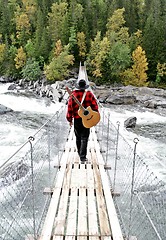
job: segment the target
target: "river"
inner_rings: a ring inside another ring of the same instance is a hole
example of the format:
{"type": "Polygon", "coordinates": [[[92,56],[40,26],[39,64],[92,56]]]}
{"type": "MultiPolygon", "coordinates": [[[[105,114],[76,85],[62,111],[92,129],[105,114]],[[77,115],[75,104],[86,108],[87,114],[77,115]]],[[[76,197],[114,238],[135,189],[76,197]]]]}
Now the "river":
{"type": "MultiPolygon", "coordinates": [[[[4,84],[0,83],[0,103],[14,110],[15,111],[0,116],[1,120],[0,125],[0,165],[10,157],[18,148],[22,144],[27,140],[29,136],[33,135],[36,130],[51,116],[61,107],[63,103],[54,103],[49,99],[39,97],[32,93],[9,91],[8,90],[9,83],[4,84]]],[[[164,109],[154,110],[132,106],[120,106],[110,105],[107,109],[110,113],[110,119],[115,126],[118,120],[120,123],[120,133],[125,137],[129,144],[133,145],[133,139],[136,137],[140,140],[137,148],[137,153],[142,155],[148,165],[152,167],[152,169],[162,180],[166,181],[166,110],[164,109]],[[137,123],[134,129],[127,130],[124,126],[124,121],[131,116],[137,117],[137,123]]]]}
{"type": "Polygon", "coordinates": [[[0,154],[1,156],[0,161],[0,166],[5,161],[23,144],[27,141],[29,136],[31,136],[54,114],[61,108],[62,104],[58,102],[56,103],[51,102],[51,100],[46,98],[41,98],[37,96],[30,92],[20,91],[19,93],[14,91],[8,91],[9,82],[6,84],[0,84],[0,104],[1,104],[12,109],[14,111],[1,115],[0,116],[1,121],[0,124],[0,154]]]}

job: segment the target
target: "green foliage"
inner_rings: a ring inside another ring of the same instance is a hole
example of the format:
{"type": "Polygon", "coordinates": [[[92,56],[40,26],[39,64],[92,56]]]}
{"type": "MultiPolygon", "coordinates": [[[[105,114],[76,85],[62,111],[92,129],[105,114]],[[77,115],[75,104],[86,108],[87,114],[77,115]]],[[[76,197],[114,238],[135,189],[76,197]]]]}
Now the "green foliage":
{"type": "Polygon", "coordinates": [[[166,83],[166,63],[160,64],[162,63],[158,63],[157,66],[157,72],[156,79],[156,83],[161,83],[162,81],[166,83]]]}
{"type": "Polygon", "coordinates": [[[16,69],[21,69],[25,66],[26,62],[26,54],[22,46],[17,50],[17,52],[16,56],[14,60],[15,60],[15,63],[16,69]]]}
{"type": "Polygon", "coordinates": [[[68,13],[69,13],[69,17],[71,21],[72,24],[72,28],[74,26],[75,28],[81,24],[83,19],[83,6],[80,4],[76,2],[78,1],[71,1],[71,2],[68,13]]]}
{"type": "Polygon", "coordinates": [[[89,65],[89,69],[91,72],[95,71],[95,58],[97,54],[100,50],[101,36],[101,32],[99,32],[101,31],[97,32],[96,36],[92,42],[91,40],[91,44],[89,52],[87,58],[87,65],[89,65]]]}
{"type": "Polygon", "coordinates": [[[35,48],[34,44],[31,39],[29,41],[28,39],[26,46],[25,44],[25,48],[27,55],[28,58],[32,58],[35,57],[35,48]]]}
{"type": "Polygon", "coordinates": [[[128,69],[130,52],[132,52],[140,45],[145,50],[148,64],[148,69],[146,72],[148,79],[162,83],[165,81],[165,75],[161,76],[158,71],[157,64],[166,62],[166,49],[165,45],[166,33],[165,29],[166,15],[166,1],[162,0],[113,0],[109,1],[101,0],[23,0],[0,0],[0,74],[11,76],[19,77],[26,63],[27,59],[35,59],[42,70],[44,65],[53,69],[48,73],[49,78],[53,80],[66,75],[68,68],[72,65],[63,63],[66,61],[61,57],[70,56],[78,67],[80,61],[86,61],[87,64],[88,74],[94,77],[100,83],[105,82],[120,81],[124,71],[126,74],[126,78],[130,78],[132,68],[128,69]],[[65,56],[63,49],[59,57],[54,55],[54,48],[55,44],[59,39],[63,45],[70,46],[65,56]],[[22,48],[24,49],[24,53],[17,54],[16,50],[22,48]],[[54,67],[59,70],[50,77],[54,67]]]}
{"type": "Polygon", "coordinates": [[[21,72],[22,73],[22,77],[27,80],[32,81],[34,81],[40,79],[40,78],[42,74],[42,72],[39,65],[39,61],[38,63],[35,59],[28,59],[25,66],[24,67],[21,72]]]}
{"type": "Polygon", "coordinates": [[[69,71],[68,69],[70,65],[73,65],[74,61],[74,56],[69,54],[68,55],[68,50],[69,46],[66,46],[62,52],[57,56],[53,57],[49,65],[45,65],[45,74],[47,79],[53,82],[55,82],[57,80],[62,80],[68,75],[69,71]]]}
{"type": "Polygon", "coordinates": [[[124,15],[125,9],[123,8],[115,11],[112,16],[108,19],[107,28],[106,36],[107,36],[111,43],[113,43],[117,41],[120,41],[124,43],[128,43],[129,39],[128,28],[124,26],[125,22],[124,15]]]}
{"type": "Polygon", "coordinates": [[[142,40],[143,42],[142,35],[142,31],[138,30],[137,31],[133,33],[130,37],[129,44],[132,52],[133,51],[135,50],[138,45],[142,45],[142,40]]]}
{"type": "Polygon", "coordinates": [[[17,70],[15,66],[15,62],[14,60],[17,53],[17,48],[13,45],[9,46],[6,41],[5,48],[3,54],[3,60],[0,65],[0,74],[4,75],[8,77],[8,76],[12,76],[14,78],[19,76],[19,72],[17,70]]]}
{"type": "Polygon", "coordinates": [[[166,62],[166,49],[165,45],[166,33],[165,27],[166,19],[166,12],[164,12],[164,7],[166,10],[166,2],[161,0],[151,0],[151,2],[150,9],[146,10],[149,12],[149,16],[147,16],[147,18],[144,29],[143,36],[143,46],[146,51],[146,54],[148,59],[149,65],[149,69],[148,73],[151,79],[155,81],[156,75],[156,70],[158,62],[166,62]]]}
{"type": "Polygon", "coordinates": [[[93,60],[91,61],[93,62],[91,62],[94,67],[95,65],[95,70],[93,72],[93,76],[98,77],[102,77],[103,73],[102,75],[102,65],[106,58],[107,58],[107,54],[109,50],[110,46],[110,44],[107,38],[108,37],[104,37],[102,41],[100,43],[100,49],[93,60]]]}
{"type": "Polygon", "coordinates": [[[73,27],[71,27],[70,30],[69,44],[70,48],[71,51],[74,52],[75,47],[77,43],[76,29],[73,27]]]}
{"type": "Polygon", "coordinates": [[[126,68],[130,66],[131,60],[130,48],[129,47],[127,44],[122,43],[119,41],[114,44],[110,50],[109,54],[108,52],[107,63],[107,67],[108,69],[106,73],[115,81],[119,80],[121,74],[126,68]]]}
{"type": "Polygon", "coordinates": [[[85,60],[86,52],[86,37],[84,33],[82,32],[78,32],[77,35],[77,43],[79,51],[79,54],[78,52],[80,59],[81,57],[81,62],[85,60]]]}
{"type": "Polygon", "coordinates": [[[65,39],[66,29],[67,20],[68,14],[68,8],[67,10],[68,4],[64,2],[60,2],[62,3],[53,3],[52,8],[51,6],[51,11],[52,12],[48,13],[48,30],[50,37],[52,41],[52,42],[56,42],[59,39],[65,39]]]}

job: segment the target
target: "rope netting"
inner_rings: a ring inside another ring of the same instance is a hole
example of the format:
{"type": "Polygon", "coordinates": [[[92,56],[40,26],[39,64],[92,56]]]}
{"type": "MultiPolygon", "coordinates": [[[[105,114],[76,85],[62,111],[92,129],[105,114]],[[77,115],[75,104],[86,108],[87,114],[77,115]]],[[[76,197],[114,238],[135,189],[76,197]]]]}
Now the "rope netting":
{"type": "MultiPolygon", "coordinates": [[[[58,171],[59,162],[64,149],[69,130],[70,130],[65,118],[66,109],[64,108],[59,111],[40,128],[34,135],[29,137],[25,143],[0,167],[0,189],[1,193],[0,198],[0,239],[8,240],[37,239],[39,235],[47,212],[51,197],[51,191],[53,186],[56,181],[56,175],[58,171]],[[43,194],[44,187],[48,187],[47,194],[43,194]]],[[[110,117],[107,111],[103,107],[101,110],[101,121],[96,127],[96,131],[102,154],[106,165],[111,166],[111,169],[107,169],[109,179],[115,205],[125,239],[150,240],[156,240],[160,239],[165,240],[166,236],[166,188],[165,183],[159,180],[149,168],[144,159],[137,155],[137,144],[139,144],[137,139],[133,139],[133,146],[130,146],[126,140],[121,134],[118,121],[116,126],[110,121],[110,117]]]]}
{"type": "Polygon", "coordinates": [[[102,120],[96,128],[98,139],[101,147],[101,151],[106,164],[107,165],[111,166],[111,170],[108,170],[112,192],[114,197],[114,201],[121,224],[125,239],[149,240],[166,239],[166,184],[159,179],[155,175],[146,163],[145,159],[137,154],[137,144],[139,144],[139,140],[137,138],[133,139],[133,146],[131,146],[121,134],[119,129],[119,122],[117,122],[117,126],[111,123],[109,113],[103,107],[102,116],[102,120]]]}

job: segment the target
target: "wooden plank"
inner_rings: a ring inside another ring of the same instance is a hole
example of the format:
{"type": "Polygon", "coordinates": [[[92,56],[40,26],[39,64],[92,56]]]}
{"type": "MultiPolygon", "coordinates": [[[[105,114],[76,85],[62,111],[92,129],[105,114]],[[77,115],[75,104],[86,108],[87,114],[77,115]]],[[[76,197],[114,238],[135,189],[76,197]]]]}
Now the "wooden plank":
{"type": "Polygon", "coordinates": [[[83,235],[83,236],[87,236],[87,204],[86,189],[84,188],[79,188],[79,193],[78,210],[78,219],[77,234],[78,236],[83,235]]]}
{"type": "Polygon", "coordinates": [[[101,180],[102,178],[104,192],[105,196],[105,200],[107,205],[107,212],[108,210],[109,219],[111,227],[112,234],[113,240],[123,240],[123,236],[122,233],[118,219],[116,211],[113,200],[111,194],[109,186],[108,178],[105,171],[103,167],[99,166],[101,175],[101,180]]]}
{"type": "Polygon", "coordinates": [[[94,190],[94,181],[93,168],[92,170],[93,165],[92,164],[88,164],[86,165],[87,169],[87,188],[93,188],[94,190]]]}
{"type": "Polygon", "coordinates": [[[97,215],[96,202],[94,194],[94,189],[90,188],[92,189],[88,189],[88,229],[89,235],[98,235],[100,234],[99,231],[97,215]]]}
{"type": "Polygon", "coordinates": [[[88,164],[87,167],[87,176],[88,194],[88,229],[89,235],[98,235],[99,233],[98,225],[97,214],[96,203],[96,199],[94,193],[94,179],[92,165],[88,164]]]}
{"type": "Polygon", "coordinates": [[[66,236],[76,236],[77,213],[78,203],[77,199],[78,195],[78,189],[76,188],[72,188],[71,191],[69,206],[67,221],[66,232],[66,236]]]}
{"type": "MultiPolygon", "coordinates": [[[[98,236],[89,236],[89,240],[100,240],[102,239],[98,236]]],[[[110,238],[110,240],[111,240],[111,239],[110,238]]]]}
{"type": "Polygon", "coordinates": [[[87,236],[77,236],[77,240],[87,240],[87,236]]]}
{"type": "Polygon", "coordinates": [[[110,236],[108,237],[101,237],[101,240],[111,240],[113,238],[110,236]]]}
{"type": "Polygon", "coordinates": [[[75,240],[76,239],[75,236],[67,236],[66,235],[65,240],[75,240]]]}
{"type": "Polygon", "coordinates": [[[99,170],[96,164],[92,165],[94,166],[95,186],[96,184],[96,195],[98,210],[99,220],[100,232],[102,236],[112,235],[111,234],[111,232],[108,219],[107,210],[105,204],[103,193],[101,181],[100,176],[99,170]]]}
{"type": "Polygon", "coordinates": [[[53,240],[63,240],[63,236],[53,236],[53,240]]]}
{"type": "Polygon", "coordinates": [[[87,184],[86,171],[87,173],[86,169],[86,165],[84,164],[80,164],[79,169],[79,175],[77,179],[78,183],[78,187],[81,188],[87,188],[87,184]]]}
{"type": "Polygon", "coordinates": [[[72,169],[71,180],[71,184],[70,182],[71,188],[78,188],[79,186],[78,182],[80,181],[78,181],[79,177],[79,164],[75,164],[71,167],[74,167],[72,169]]]}
{"type": "MultiPolygon", "coordinates": [[[[69,189],[70,185],[71,173],[72,165],[70,164],[68,164],[66,171],[65,177],[64,179],[62,192],[60,200],[60,203],[58,208],[58,212],[55,223],[54,224],[54,234],[57,235],[63,235],[65,230],[66,217],[67,213],[67,209],[69,198],[69,189]]],[[[72,156],[72,151],[71,154],[72,156]]]]}
{"type": "MultiPolygon", "coordinates": [[[[54,192],[53,193],[48,211],[46,217],[43,228],[41,234],[41,235],[39,238],[39,240],[50,240],[52,233],[53,225],[57,209],[58,206],[61,189],[61,188],[63,181],[66,168],[66,164],[68,157],[69,153],[69,149],[70,148],[66,147],[65,151],[62,156],[61,161],[62,162],[60,171],[58,172],[56,180],[56,184],[54,188],[54,192]]],[[[70,136],[72,135],[71,133],[70,136]]]]}
{"type": "Polygon", "coordinates": [[[53,240],[74,240],[77,236],[77,240],[110,240],[112,235],[113,240],[123,240],[122,234],[117,216],[110,189],[108,177],[104,168],[104,161],[100,152],[100,148],[97,139],[94,128],[91,129],[92,134],[91,134],[88,147],[88,159],[90,157],[93,164],[85,163],[87,164],[80,164],[77,152],[76,153],[75,136],[72,128],[66,145],[64,154],[62,155],[61,164],[61,168],[57,175],[56,183],[54,187],[54,191],[41,235],[39,240],[50,240],[52,235],[53,223],[55,223],[55,229],[53,237],[53,240]],[[94,190],[97,192],[95,197],[94,190]],[[62,188],[62,196],[60,194],[62,188]],[[56,218],[55,220],[56,213],[58,213],[56,218]],[[77,194],[79,189],[79,195],[77,194]]]}
{"type": "Polygon", "coordinates": [[[122,240],[123,238],[122,232],[120,226],[116,212],[116,211],[111,194],[108,179],[108,177],[102,165],[104,162],[102,155],[100,151],[100,147],[98,141],[97,142],[97,137],[94,131],[93,132],[95,143],[95,147],[96,151],[99,161],[99,166],[101,177],[102,184],[105,196],[105,200],[107,205],[107,210],[109,218],[109,220],[111,227],[112,236],[114,240],[122,240]]]}

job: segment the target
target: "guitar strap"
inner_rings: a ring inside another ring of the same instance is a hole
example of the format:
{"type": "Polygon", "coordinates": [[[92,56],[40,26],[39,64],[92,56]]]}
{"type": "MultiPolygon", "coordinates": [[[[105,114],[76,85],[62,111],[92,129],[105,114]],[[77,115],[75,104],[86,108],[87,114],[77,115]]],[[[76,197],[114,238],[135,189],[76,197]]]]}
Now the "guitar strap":
{"type": "Polygon", "coordinates": [[[86,90],[85,89],[81,102],[81,106],[85,98],[86,94],[86,90]]]}

